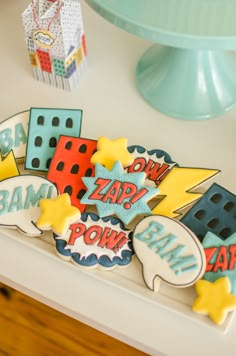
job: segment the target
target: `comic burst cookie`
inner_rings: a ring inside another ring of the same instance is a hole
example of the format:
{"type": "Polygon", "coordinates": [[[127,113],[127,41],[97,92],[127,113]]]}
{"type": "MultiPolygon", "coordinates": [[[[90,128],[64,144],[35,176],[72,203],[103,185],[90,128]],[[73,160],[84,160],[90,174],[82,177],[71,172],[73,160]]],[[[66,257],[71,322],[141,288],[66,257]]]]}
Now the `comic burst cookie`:
{"type": "Polygon", "coordinates": [[[86,177],[82,178],[87,190],[81,201],[81,204],[96,205],[100,217],[108,216],[114,214],[118,216],[125,224],[129,224],[137,215],[150,215],[151,211],[147,204],[149,200],[158,194],[158,189],[145,186],[144,184],[145,176],[145,172],[137,173],[125,173],[119,161],[116,161],[112,169],[110,170],[97,163],[95,167],[95,177],[86,177]]]}
{"type": "Polygon", "coordinates": [[[166,152],[162,150],[158,149],[154,149],[148,150],[140,145],[128,146],[128,151],[133,155],[134,159],[133,163],[129,165],[126,169],[128,173],[141,172],[146,172],[146,177],[145,184],[149,186],[155,187],[159,185],[163,179],[167,176],[173,167],[177,165],[177,163],[173,161],[170,155],[166,152]]]}
{"type": "Polygon", "coordinates": [[[123,223],[118,218],[112,217],[99,218],[95,213],[83,213],[80,218],[76,223],[72,224],[65,235],[61,236],[54,235],[54,237],[58,254],[65,260],[74,262],[78,266],[89,268],[99,267],[103,269],[110,270],[117,266],[128,266],[131,261],[133,253],[131,241],[132,232],[128,229],[124,227],[123,223]]]}

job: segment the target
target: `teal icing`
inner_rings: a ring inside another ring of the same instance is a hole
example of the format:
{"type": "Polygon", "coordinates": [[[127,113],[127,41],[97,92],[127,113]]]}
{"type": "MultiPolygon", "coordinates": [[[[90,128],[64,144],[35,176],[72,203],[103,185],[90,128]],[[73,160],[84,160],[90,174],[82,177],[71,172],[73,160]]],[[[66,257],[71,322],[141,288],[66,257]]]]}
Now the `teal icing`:
{"type": "MultiPolygon", "coordinates": [[[[26,198],[24,206],[24,209],[29,209],[31,205],[33,207],[37,205],[38,206],[39,206],[39,202],[41,199],[46,197],[47,191],[49,184],[45,183],[43,184],[42,184],[37,192],[35,192],[34,187],[32,184],[30,185],[26,188],[27,192],[26,198]]],[[[52,188],[51,185],[50,188],[52,188]]],[[[52,195],[52,192],[51,193],[52,195]]]]}

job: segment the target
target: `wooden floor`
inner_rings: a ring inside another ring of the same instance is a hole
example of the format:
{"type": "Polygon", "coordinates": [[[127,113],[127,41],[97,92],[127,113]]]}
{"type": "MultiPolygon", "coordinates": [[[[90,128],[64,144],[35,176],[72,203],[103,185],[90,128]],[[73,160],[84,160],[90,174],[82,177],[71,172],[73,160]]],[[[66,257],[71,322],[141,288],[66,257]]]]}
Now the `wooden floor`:
{"type": "Polygon", "coordinates": [[[21,356],[37,356],[64,355],[68,356],[77,355],[93,356],[102,355],[143,356],[145,354],[99,332],[34,300],[0,283],[0,355],[21,356]]]}

